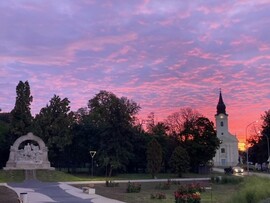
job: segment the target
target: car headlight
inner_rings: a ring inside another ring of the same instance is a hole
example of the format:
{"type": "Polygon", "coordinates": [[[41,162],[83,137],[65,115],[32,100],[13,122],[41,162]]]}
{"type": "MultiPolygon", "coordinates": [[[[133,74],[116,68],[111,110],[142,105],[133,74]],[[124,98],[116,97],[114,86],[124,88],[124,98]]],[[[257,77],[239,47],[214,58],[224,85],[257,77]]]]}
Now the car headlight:
{"type": "Polygon", "coordinates": [[[238,169],[234,169],[236,173],[237,171],[238,173],[238,169]]]}

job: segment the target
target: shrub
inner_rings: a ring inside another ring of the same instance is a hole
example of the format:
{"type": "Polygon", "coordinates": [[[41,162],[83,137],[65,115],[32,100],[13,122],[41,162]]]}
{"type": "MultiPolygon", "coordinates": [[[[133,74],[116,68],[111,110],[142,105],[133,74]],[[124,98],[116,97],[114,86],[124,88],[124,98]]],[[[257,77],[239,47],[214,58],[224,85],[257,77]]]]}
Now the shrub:
{"type": "Polygon", "coordinates": [[[218,184],[238,184],[243,181],[243,178],[242,177],[228,176],[217,176],[215,177],[211,177],[211,182],[218,184]]]}
{"type": "Polygon", "coordinates": [[[126,188],[127,193],[139,193],[141,189],[141,184],[137,183],[133,183],[129,182],[128,183],[127,190],[126,188]]]}
{"type": "Polygon", "coordinates": [[[267,199],[270,195],[270,184],[269,179],[265,178],[262,178],[254,176],[255,177],[246,177],[242,184],[241,182],[239,191],[234,195],[232,197],[229,201],[229,203],[239,203],[237,202],[246,203],[250,203],[259,202],[262,200],[267,199]]]}

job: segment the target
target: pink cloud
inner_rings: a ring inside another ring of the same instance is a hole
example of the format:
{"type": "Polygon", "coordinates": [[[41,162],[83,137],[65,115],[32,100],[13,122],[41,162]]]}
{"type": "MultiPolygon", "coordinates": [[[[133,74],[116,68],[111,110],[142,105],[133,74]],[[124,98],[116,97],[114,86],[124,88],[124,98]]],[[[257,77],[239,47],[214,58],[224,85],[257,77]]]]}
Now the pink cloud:
{"type": "Polygon", "coordinates": [[[212,59],[216,58],[212,55],[214,54],[204,52],[199,48],[195,47],[197,48],[195,48],[191,50],[186,54],[189,56],[194,56],[199,57],[205,59],[212,59]]]}
{"type": "Polygon", "coordinates": [[[88,100],[101,90],[111,91],[119,96],[125,96],[142,105],[141,118],[154,111],[159,121],[181,108],[190,107],[198,110],[213,121],[218,99],[219,88],[222,88],[229,115],[230,131],[241,137],[245,136],[245,130],[246,124],[258,117],[262,112],[268,108],[269,100],[269,65],[270,53],[268,32],[269,34],[269,2],[264,0],[253,1],[209,2],[173,1],[169,2],[148,0],[129,2],[119,1],[118,3],[80,0],[72,2],[56,1],[43,2],[31,0],[23,3],[15,1],[1,1],[0,6],[1,16],[0,23],[2,27],[0,31],[0,85],[2,90],[0,100],[0,107],[5,111],[11,110],[15,101],[15,88],[19,80],[29,80],[34,98],[32,110],[36,113],[47,104],[54,94],[70,98],[72,110],[86,106],[88,100]]]}

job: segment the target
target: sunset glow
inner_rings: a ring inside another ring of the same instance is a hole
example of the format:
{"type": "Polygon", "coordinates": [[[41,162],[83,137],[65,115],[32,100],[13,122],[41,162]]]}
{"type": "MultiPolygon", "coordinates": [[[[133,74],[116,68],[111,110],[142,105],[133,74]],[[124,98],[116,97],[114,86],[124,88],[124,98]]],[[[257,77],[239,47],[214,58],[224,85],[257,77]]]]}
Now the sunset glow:
{"type": "Polygon", "coordinates": [[[264,111],[269,110],[270,98],[270,40],[269,36],[270,2],[265,0],[197,1],[157,0],[103,1],[93,0],[49,0],[45,1],[29,0],[9,0],[0,2],[1,23],[0,36],[0,107],[3,112],[10,112],[14,106],[16,95],[16,86],[20,80],[29,81],[32,95],[34,99],[31,108],[33,115],[37,114],[47,104],[54,94],[70,99],[72,111],[87,105],[88,100],[92,98],[101,90],[111,91],[120,97],[124,96],[137,102],[142,108],[139,116],[142,120],[151,112],[155,113],[156,120],[161,121],[181,108],[190,107],[197,110],[214,122],[220,87],[227,109],[230,132],[238,137],[241,142],[245,142],[246,126],[251,122],[260,118],[264,111]]]}
{"type": "Polygon", "coordinates": [[[241,151],[245,151],[246,150],[245,147],[245,142],[241,142],[241,140],[238,145],[239,150],[241,151]]]}

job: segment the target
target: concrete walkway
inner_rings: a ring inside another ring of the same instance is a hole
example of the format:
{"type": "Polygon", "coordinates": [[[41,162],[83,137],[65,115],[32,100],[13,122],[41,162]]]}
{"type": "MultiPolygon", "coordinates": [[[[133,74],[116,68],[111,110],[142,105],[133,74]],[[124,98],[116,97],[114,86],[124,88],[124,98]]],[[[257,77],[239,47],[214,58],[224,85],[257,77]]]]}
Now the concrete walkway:
{"type": "MultiPolygon", "coordinates": [[[[59,203],[124,203],[117,200],[110,199],[96,194],[87,194],[83,193],[81,189],[74,187],[68,184],[86,184],[93,183],[91,184],[100,183],[105,183],[105,181],[90,181],[70,182],[48,183],[41,182],[37,180],[30,180],[32,179],[24,181],[23,183],[9,183],[5,185],[13,190],[20,196],[21,193],[27,193],[27,199],[28,199],[26,203],[50,203],[54,202],[59,203]]],[[[183,182],[188,181],[209,181],[211,178],[180,178],[178,179],[172,179],[170,180],[183,182]]],[[[130,180],[132,182],[157,182],[168,181],[168,179],[145,179],[141,180],[130,180]]],[[[116,182],[125,183],[129,182],[129,180],[117,180],[116,182]]]]}
{"type": "Polygon", "coordinates": [[[21,193],[27,193],[27,203],[50,203],[54,202],[59,203],[122,203],[121,201],[110,199],[99,195],[93,194],[87,194],[83,193],[81,189],[71,186],[65,183],[48,183],[40,182],[36,180],[28,180],[21,183],[9,183],[5,185],[13,190],[20,196],[21,193]]]}

